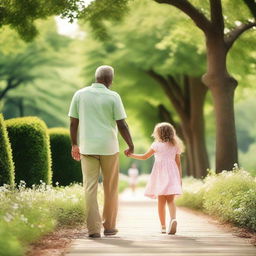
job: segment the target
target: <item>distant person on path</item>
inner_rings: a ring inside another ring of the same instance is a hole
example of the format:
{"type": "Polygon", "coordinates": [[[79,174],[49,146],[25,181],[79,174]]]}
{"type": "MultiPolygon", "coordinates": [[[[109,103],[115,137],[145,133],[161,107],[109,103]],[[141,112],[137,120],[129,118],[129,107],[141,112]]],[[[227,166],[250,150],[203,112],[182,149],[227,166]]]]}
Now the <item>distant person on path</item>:
{"type": "Polygon", "coordinates": [[[166,233],[166,227],[165,212],[166,202],[169,207],[170,217],[171,218],[167,234],[175,234],[177,226],[176,213],[176,208],[174,200],[176,194],[177,195],[182,194],[182,172],[180,159],[180,155],[183,149],[183,144],[176,134],[174,127],[168,123],[160,123],[155,126],[153,134],[155,140],[148,151],[144,154],[129,154],[129,156],[135,159],[144,160],[149,159],[154,153],[155,159],[153,168],[151,173],[150,178],[145,190],[145,196],[158,199],[158,210],[162,233],[166,233]]]}
{"type": "Polygon", "coordinates": [[[138,179],[139,172],[137,167],[136,164],[132,164],[131,168],[128,169],[129,183],[133,193],[134,192],[135,192],[138,179]]]}
{"type": "Polygon", "coordinates": [[[119,94],[109,89],[114,77],[114,69],[110,66],[101,66],[97,68],[95,75],[96,82],[89,86],[81,89],[76,92],[72,99],[69,111],[70,121],[70,133],[72,145],[71,153],[73,158],[78,161],[81,159],[81,163],[83,176],[83,182],[85,190],[86,214],[87,227],[90,238],[99,238],[101,235],[101,227],[103,221],[104,235],[115,235],[118,231],[116,228],[116,221],[118,202],[119,153],[119,147],[117,135],[117,128],[129,147],[125,152],[126,155],[133,153],[134,147],[127,123],[125,122],[126,114],[119,94]],[[100,168],[103,176],[104,198],[103,217],[100,216],[97,199],[97,191],[100,168]]]}

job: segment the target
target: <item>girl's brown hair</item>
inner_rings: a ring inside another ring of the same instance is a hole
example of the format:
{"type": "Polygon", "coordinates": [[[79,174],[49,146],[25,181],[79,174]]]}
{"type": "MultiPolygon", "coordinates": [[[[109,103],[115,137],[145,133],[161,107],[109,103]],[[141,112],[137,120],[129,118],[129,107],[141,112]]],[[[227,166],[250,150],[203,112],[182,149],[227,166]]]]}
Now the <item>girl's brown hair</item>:
{"type": "Polygon", "coordinates": [[[183,143],[179,137],[176,134],[175,128],[169,123],[165,122],[161,122],[163,123],[158,123],[155,127],[152,135],[155,139],[156,140],[162,142],[166,142],[178,147],[181,152],[185,151],[184,150],[184,146],[183,143]]]}

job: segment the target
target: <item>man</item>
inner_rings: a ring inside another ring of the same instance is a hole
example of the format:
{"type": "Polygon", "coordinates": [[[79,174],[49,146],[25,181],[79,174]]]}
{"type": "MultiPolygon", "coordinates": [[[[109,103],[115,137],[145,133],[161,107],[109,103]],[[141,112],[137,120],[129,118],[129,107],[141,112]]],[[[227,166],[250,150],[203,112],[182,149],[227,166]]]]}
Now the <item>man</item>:
{"type": "Polygon", "coordinates": [[[101,227],[101,219],[98,208],[97,195],[98,180],[101,168],[103,177],[104,197],[103,219],[104,235],[115,235],[118,231],[116,228],[116,221],[118,202],[118,187],[119,165],[119,147],[117,135],[117,128],[129,147],[124,153],[128,155],[133,152],[134,148],[127,123],[125,122],[126,114],[120,96],[115,92],[108,89],[112,83],[114,74],[114,69],[110,66],[101,66],[97,68],[95,75],[96,81],[90,86],[78,90],[73,96],[69,111],[70,121],[70,132],[72,145],[72,149],[71,153],[73,158],[78,161],[81,160],[85,193],[87,216],[87,225],[89,237],[94,238],[100,237],[101,227]]]}

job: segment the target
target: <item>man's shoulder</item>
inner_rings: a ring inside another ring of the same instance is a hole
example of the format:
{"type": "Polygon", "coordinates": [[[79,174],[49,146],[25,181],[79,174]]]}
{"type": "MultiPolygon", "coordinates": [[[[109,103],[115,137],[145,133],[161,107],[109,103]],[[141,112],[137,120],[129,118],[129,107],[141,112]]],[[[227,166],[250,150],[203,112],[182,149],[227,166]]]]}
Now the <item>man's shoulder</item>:
{"type": "Polygon", "coordinates": [[[86,86],[88,87],[84,87],[78,90],[74,93],[75,96],[79,96],[79,95],[84,93],[85,92],[89,90],[90,86],[86,86]]]}
{"type": "Polygon", "coordinates": [[[108,90],[108,93],[111,95],[115,98],[119,98],[120,96],[117,92],[112,90],[108,90]]]}

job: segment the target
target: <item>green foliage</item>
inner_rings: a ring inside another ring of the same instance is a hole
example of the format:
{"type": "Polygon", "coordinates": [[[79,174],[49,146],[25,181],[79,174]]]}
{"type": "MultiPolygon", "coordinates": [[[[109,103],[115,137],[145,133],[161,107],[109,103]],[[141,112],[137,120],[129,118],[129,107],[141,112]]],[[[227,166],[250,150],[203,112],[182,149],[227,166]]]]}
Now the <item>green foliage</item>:
{"type": "Polygon", "coordinates": [[[213,174],[210,174],[202,181],[190,179],[188,183],[185,178],[183,186],[184,194],[177,199],[177,204],[180,205],[202,210],[209,214],[217,217],[221,220],[233,223],[239,226],[248,228],[255,231],[256,229],[256,181],[248,172],[241,170],[235,169],[231,172],[227,172],[225,171],[217,175],[213,174]]]}
{"type": "Polygon", "coordinates": [[[71,22],[76,16],[79,11],[84,5],[84,1],[80,0],[42,0],[15,0],[11,1],[7,0],[1,0],[0,7],[0,26],[8,25],[12,28],[16,30],[23,40],[30,41],[35,38],[38,32],[35,21],[39,19],[45,19],[50,16],[57,15],[61,15],[68,18],[71,22]]]}
{"type": "Polygon", "coordinates": [[[0,185],[7,184],[14,185],[14,165],[12,155],[12,151],[5,124],[4,119],[2,114],[0,114],[0,185]]]}
{"type": "Polygon", "coordinates": [[[59,183],[59,185],[64,186],[68,185],[74,182],[82,182],[82,177],[81,166],[80,162],[73,160],[71,156],[71,144],[70,137],[68,129],[60,128],[53,128],[49,130],[50,139],[52,158],[52,169],[53,173],[52,180],[53,184],[59,183]]]}
{"type": "Polygon", "coordinates": [[[85,21],[89,22],[95,36],[101,40],[105,40],[111,38],[111,35],[109,34],[105,24],[106,22],[104,21],[109,21],[120,22],[120,21],[128,10],[128,2],[131,0],[95,0],[90,3],[88,7],[81,11],[79,15],[79,18],[85,21]]]}
{"type": "Polygon", "coordinates": [[[22,180],[26,182],[28,186],[32,186],[34,184],[39,184],[40,179],[50,185],[52,176],[51,167],[50,143],[47,128],[43,121],[36,117],[26,117],[22,118],[16,118],[8,120],[6,122],[7,129],[11,143],[13,152],[13,157],[15,165],[15,180],[17,184],[22,180]]]}
{"type": "Polygon", "coordinates": [[[38,186],[34,186],[31,188],[26,188],[24,183],[21,183],[17,189],[11,190],[6,186],[0,188],[0,256],[17,256],[24,255],[27,246],[45,234],[52,231],[57,226],[73,226],[83,225],[85,220],[85,212],[84,191],[82,186],[76,185],[68,187],[59,187],[55,188],[44,183],[38,186]]]}

